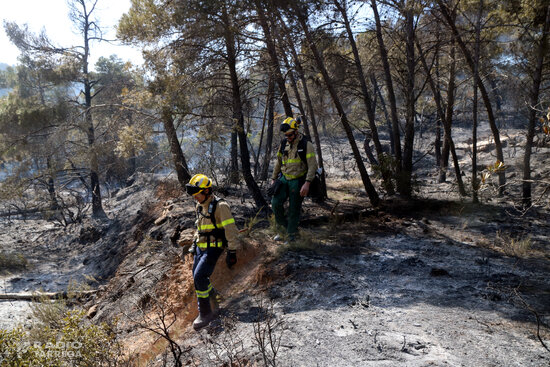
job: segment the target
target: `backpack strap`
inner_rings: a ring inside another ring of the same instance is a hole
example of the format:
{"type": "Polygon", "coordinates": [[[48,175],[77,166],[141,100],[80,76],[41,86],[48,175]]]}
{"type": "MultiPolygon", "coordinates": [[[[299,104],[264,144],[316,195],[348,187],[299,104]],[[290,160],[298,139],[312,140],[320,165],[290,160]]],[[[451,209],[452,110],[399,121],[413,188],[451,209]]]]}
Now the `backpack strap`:
{"type": "MultiPolygon", "coordinates": [[[[304,134],[300,140],[299,139],[297,152],[299,157],[301,161],[305,163],[307,168],[307,157],[306,159],[307,151],[307,142],[310,141],[309,137],[305,135],[304,134]]],[[[283,139],[280,146],[279,151],[282,155],[286,147],[287,141],[286,139],[283,139]]]]}
{"type": "Polygon", "coordinates": [[[308,140],[304,134],[298,143],[298,154],[302,162],[304,162],[307,169],[308,164],[307,163],[307,157],[306,159],[307,151],[307,144],[308,140]]]}
{"type": "Polygon", "coordinates": [[[279,149],[279,153],[282,155],[285,149],[287,142],[287,141],[284,137],[281,141],[279,149]]]}
{"type": "Polygon", "coordinates": [[[214,237],[214,241],[216,242],[221,239],[224,248],[227,247],[227,240],[225,234],[225,230],[222,228],[218,228],[216,222],[215,213],[218,203],[223,200],[214,196],[208,207],[208,211],[207,214],[214,228],[212,231],[203,234],[208,237],[208,245],[209,247],[211,242],[210,237],[214,237]]]}
{"type": "Polygon", "coordinates": [[[216,229],[218,229],[217,224],[216,226],[215,212],[217,205],[220,200],[219,198],[213,197],[213,198],[209,205],[208,210],[208,214],[209,218],[216,229]]]}

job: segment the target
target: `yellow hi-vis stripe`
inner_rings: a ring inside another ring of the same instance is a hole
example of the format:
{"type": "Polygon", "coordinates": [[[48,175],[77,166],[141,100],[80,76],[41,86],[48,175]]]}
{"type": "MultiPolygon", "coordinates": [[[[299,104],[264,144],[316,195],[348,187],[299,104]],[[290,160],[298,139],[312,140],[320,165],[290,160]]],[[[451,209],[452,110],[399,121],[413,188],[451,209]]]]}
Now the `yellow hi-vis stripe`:
{"type": "Polygon", "coordinates": [[[307,173],[307,170],[304,171],[297,175],[293,175],[285,174],[284,175],[286,179],[296,179],[301,177],[307,173]]]}
{"type": "MultiPolygon", "coordinates": [[[[202,249],[206,249],[208,247],[208,243],[206,242],[201,242],[197,243],[197,246],[202,249]]],[[[216,243],[212,242],[210,244],[211,247],[223,247],[223,242],[220,241],[216,243]]]]}
{"type": "Polygon", "coordinates": [[[202,225],[198,227],[199,231],[201,231],[209,229],[215,229],[215,226],[212,224],[204,224],[206,225],[202,225]]]}
{"type": "Polygon", "coordinates": [[[310,154],[306,154],[306,159],[313,157],[315,157],[315,153],[308,153],[310,154]]]}
{"type": "Polygon", "coordinates": [[[228,224],[235,223],[235,222],[234,218],[231,218],[221,222],[221,226],[224,227],[228,225],[228,224]]]}
{"type": "MultiPolygon", "coordinates": [[[[207,224],[199,226],[199,231],[210,230],[208,229],[212,230],[216,227],[212,224],[207,224]]],[[[224,221],[222,221],[219,225],[220,227],[224,227],[228,225],[228,224],[235,223],[235,222],[234,218],[231,218],[224,221]]]]}
{"type": "Polygon", "coordinates": [[[213,287],[212,288],[212,284],[209,284],[208,289],[206,291],[202,291],[196,290],[197,297],[200,298],[208,298],[209,296],[209,294],[213,287]]]}
{"type": "Polygon", "coordinates": [[[292,159],[284,160],[283,159],[282,164],[285,165],[289,163],[300,163],[301,161],[301,159],[299,158],[296,158],[292,159]]]}

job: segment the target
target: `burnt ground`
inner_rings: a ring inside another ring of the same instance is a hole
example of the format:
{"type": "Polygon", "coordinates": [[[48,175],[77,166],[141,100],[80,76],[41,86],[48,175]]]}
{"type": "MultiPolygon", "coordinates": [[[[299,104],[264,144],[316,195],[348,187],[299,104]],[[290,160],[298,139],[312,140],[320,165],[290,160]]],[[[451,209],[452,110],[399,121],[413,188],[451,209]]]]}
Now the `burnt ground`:
{"type": "MultiPolygon", "coordinates": [[[[478,208],[468,216],[462,207],[462,217],[448,216],[447,210],[453,207],[455,203],[433,202],[429,205],[419,202],[423,207],[413,216],[402,216],[388,208],[365,214],[364,218],[352,222],[332,223],[304,230],[312,239],[309,247],[285,251],[281,254],[271,242],[266,246],[275,252],[268,265],[260,269],[260,278],[255,286],[240,292],[237,284],[227,291],[239,295],[226,302],[228,324],[234,327],[212,328],[184,341],[186,345],[208,345],[209,340],[217,342],[228,338],[244,342],[247,358],[253,350],[252,359],[262,359],[253,338],[255,326],[268,310],[283,326],[273,334],[281,339],[277,360],[281,366],[543,366],[550,364],[550,353],[544,348],[538,336],[548,345],[550,340],[548,325],[550,309],[549,259],[547,255],[521,258],[506,255],[491,240],[497,227],[504,229],[500,222],[502,208],[488,207],[478,208]],[[541,326],[537,337],[537,314],[546,326],[541,326]]],[[[524,218],[524,220],[547,229],[543,218],[524,218]]],[[[540,242],[533,245],[533,251],[547,251],[547,243],[540,242]]],[[[525,225],[514,222],[517,231],[525,225]]],[[[199,353],[201,361],[209,357],[199,353]]]]}
{"type": "MultiPolygon", "coordinates": [[[[372,208],[354,175],[352,160],[343,154],[325,158],[349,174],[337,177],[330,168],[330,199],[323,205],[305,202],[301,241],[290,248],[270,239],[273,235],[266,220],[254,225],[243,237],[237,267],[228,271],[221,257],[212,281],[224,297],[220,321],[197,333],[189,327],[197,312],[191,276],[192,261],[189,255],[180,260],[181,249],[188,244],[193,231],[192,202],[180,196],[175,184],[146,175],[139,175],[133,184],[105,201],[109,222],[87,221],[64,229],[38,219],[2,221],[2,249],[22,254],[30,261],[27,270],[1,276],[2,292],[51,291],[66,289],[70,282],[84,283],[99,291],[81,304],[94,322],[118,317],[120,337],[135,366],[161,366],[166,359],[167,343],[143,329],[157,323],[160,309],[167,312],[165,320],[173,322],[169,335],[183,347],[183,364],[204,366],[239,365],[265,365],[255,337],[269,325],[275,325],[271,334],[279,346],[275,363],[284,366],[549,366],[550,353],[543,345],[550,346],[550,271],[549,210],[547,196],[526,214],[514,209],[516,194],[512,185],[503,199],[486,190],[479,205],[471,204],[468,198],[458,198],[451,176],[448,183],[436,184],[434,172],[425,171],[418,179],[421,190],[413,202],[386,196],[380,208],[372,208]]],[[[241,229],[256,215],[250,199],[242,189],[230,188],[224,191],[241,229]]],[[[5,327],[17,322],[30,323],[25,317],[25,302],[0,302],[0,319],[5,327]]],[[[540,149],[538,163],[548,160],[547,150],[540,149]]],[[[546,164],[534,176],[548,177],[546,164]]]]}

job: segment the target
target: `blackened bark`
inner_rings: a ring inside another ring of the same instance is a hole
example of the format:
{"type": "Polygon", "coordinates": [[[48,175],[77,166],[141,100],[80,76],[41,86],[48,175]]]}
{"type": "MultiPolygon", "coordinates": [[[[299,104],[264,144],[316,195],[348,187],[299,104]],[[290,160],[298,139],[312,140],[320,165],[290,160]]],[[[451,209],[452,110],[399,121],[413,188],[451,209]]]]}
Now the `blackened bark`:
{"type": "Polygon", "coordinates": [[[260,179],[264,181],[268,179],[269,166],[271,159],[271,155],[273,143],[274,117],[274,108],[275,104],[274,87],[274,81],[272,77],[269,78],[267,96],[268,94],[267,103],[267,130],[265,146],[265,150],[260,179]]]}
{"type": "Polygon", "coordinates": [[[386,103],[374,74],[371,74],[371,82],[373,85],[373,87],[380,100],[380,104],[382,107],[382,109],[387,126],[388,130],[388,134],[390,142],[390,151],[392,155],[395,155],[395,151],[393,135],[392,130],[392,125],[387,109],[386,103]]]}
{"type": "MultiPolygon", "coordinates": [[[[87,126],[87,132],[90,166],[90,183],[92,198],[92,217],[104,217],[105,215],[102,205],[101,193],[99,179],[99,168],[97,154],[95,147],[95,131],[92,118],[91,109],[91,101],[92,99],[90,82],[88,78],[88,66],[86,61],[84,61],[84,85],[85,107],[85,118],[87,126]]],[[[88,51],[86,49],[85,54],[85,60],[87,60],[88,51]]],[[[85,35],[85,43],[88,44],[87,38],[85,35]]]]}
{"type": "Polygon", "coordinates": [[[273,79],[271,75],[269,75],[268,80],[268,89],[266,95],[266,99],[264,109],[260,138],[258,146],[258,153],[255,157],[254,166],[254,176],[257,181],[258,179],[258,171],[262,172],[261,171],[260,164],[260,158],[264,137],[266,134],[266,124],[268,119],[267,115],[268,113],[268,109],[269,101],[271,97],[272,91],[269,90],[272,84],[272,79],[273,79]]]}
{"type": "Polygon", "coordinates": [[[54,170],[52,166],[51,159],[52,158],[48,156],[46,160],[47,166],[48,171],[47,186],[48,193],[50,197],[50,210],[55,211],[55,210],[59,209],[59,204],[57,200],[56,190],[55,189],[54,170]]]}
{"type": "Polygon", "coordinates": [[[436,109],[438,117],[438,121],[442,121],[444,126],[447,143],[451,152],[455,169],[455,175],[456,177],[460,195],[465,196],[466,194],[465,188],[463,183],[459,164],[454,143],[451,134],[451,127],[445,118],[445,117],[442,105],[442,99],[439,88],[437,86],[431,74],[419,41],[417,39],[416,44],[419,51],[419,58],[425,70],[429,85],[432,91],[436,105],[436,109]]]}
{"type": "MultiPolygon", "coordinates": [[[[379,138],[375,118],[375,110],[373,107],[372,99],[368,90],[364,73],[357,46],[355,40],[348,17],[346,8],[341,4],[339,0],[333,0],[334,4],[342,16],[354,58],[354,64],[357,72],[363,99],[369,124],[370,132],[370,136],[365,138],[364,148],[370,162],[375,162],[378,160],[369,158],[369,153],[372,155],[368,141],[372,139],[378,159],[379,161],[384,153],[379,138]]],[[[391,179],[391,172],[385,164],[381,169],[384,186],[388,192],[389,196],[394,194],[393,185],[391,179]]]]}
{"type": "Polygon", "coordinates": [[[479,0],[478,7],[478,11],[475,30],[474,60],[473,97],[472,134],[472,199],[474,203],[479,203],[478,192],[478,187],[479,189],[477,174],[477,138],[478,116],[478,85],[477,81],[479,77],[480,46],[481,21],[483,8],[483,0],[479,0]]]}
{"type": "Polygon", "coordinates": [[[491,87],[494,96],[496,108],[496,111],[499,112],[502,110],[502,97],[498,86],[494,77],[490,75],[486,75],[487,79],[491,87]]]}
{"type": "Polygon", "coordinates": [[[399,177],[402,165],[402,154],[400,142],[399,122],[397,110],[397,105],[394,90],[387,50],[383,39],[381,22],[376,3],[376,0],[371,0],[371,5],[376,23],[376,33],[381,59],[383,66],[387,92],[389,101],[392,126],[393,144],[394,155],[396,160],[396,167],[397,171],[396,173],[399,177]]]}
{"type": "Polygon", "coordinates": [[[230,154],[231,158],[230,163],[229,181],[234,184],[236,184],[239,182],[238,149],[238,142],[237,125],[233,121],[232,126],[230,139],[230,154]]]}
{"type": "Polygon", "coordinates": [[[370,147],[370,143],[371,139],[369,134],[365,134],[365,138],[363,144],[364,149],[368,159],[371,164],[377,166],[379,163],[374,155],[373,156],[372,150],[370,147]]]}
{"type": "Polygon", "coordinates": [[[256,8],[260,25],[264,34],[267,49],[271,62],[271,71],[275,79],[280,91],[281,99],[285,113],[288,117],[292,117],[293,115],[292,109],[286,89],[285,82],[281,72],[281,70],[274,41],[264,8],[260,1],[256,0],[255,1],[256,8]]]}
{"type": "MultiPolygon", "coordinates": [[[[306,135],[311,136],[310,132],[309,127],[308,117],[304,108],[300,92],[299,91],[296,80],[292,71],[287,74],[289,74],[289,78],[295,97],[301,116],[301,120],[304,127],[304,131],[306,135]]],[[[290,66],[285,57],[285,62],[290,71],[290,66]]]]}
{"type": "Polygon", "coordinates": [[[379,157],[383,152],[378,135],[378,131],[375,122],[375,112],[372,103],[372,99],[368,90],[364,73],[358,50],[351,27],[346,10],[339,0],[333,0],[334,4],[342,16],[342,17],[354,58],[354,65],[356,69],[364,103],[367,114],[372,140],[374,144],[376,152],[379,157]]]}
{"type": "Polygon", "coordinates": [[[535,69],[533,75],[533,84],[531,89],[529,117],[529,122],[527,132],[527,140],[525,148],[525,152],[523,162],[523,172],[522,199],[524,208],[530,207],[532,203],[532,188],[531,177],[530,160],[535,131],[536,121],[537,120],[536,115],[537,112],[535,108],[538,104],[540,93],[540,89],[542,81],[542,75],[545,58],[548,51],[547,42],[550,29],[550,5],[546,8],[545,21],[541,37],[537,49],[537,54],[535,64],[535,69]]]}
{"type": "Polygon", "coordinates": [[[227,54],[227,64],[230,75],[232,95],[233,119],[236,125],[236,129],[239,142],[243,178],[254,199],[257,209],[261,209],[269,211],[269,207],[258,186],[251,173],[250,156],[248,149],[247,140],[244,124],[244,117],[242,107],[241,94],[237,71],[237,56],[235,46],[235,41],[232,24],[227,13],[227,9],[223,9],[224,34],[224,38],[227,54]]]}
{"type": "MultiPolygon", "coordinates": [[[[450,127],[452,126],[455,99],[456,83],[456,50],[454,40],[452,40],[450,47],[451,47],[449,55],[450,60],[449,71],[449,77],[447,89],[447,100],[444,124],[450,127]]],[[[444,134],[443,147],[441,155],[441,160],[439,166],[439,182],[446,182],[446,173],[448,166],[450,147],[450,134],[450,130],[445,129],[444,134]]]]}
{"type": "Polygon", "coordinates": [[[406,117],[403,156],[403,168],[401,174],[398,178],[397,185],[398,191],[406,197],[412,196],[412,181],[414,135],[415,107],[415,97],[414,93],[415,81],[415,50],[414,40],[415,38],[413,6],[407,2],[407,9],[405,13],[406,43],[406,62],[407,66],[406,93],[405,97],[406,101],[406,117]]]}
{"type": "MultiPolygon", "coordinates": [[[[504,164],[504,156],[498,128],[496,124],[496,120],[488,93],[480,76],[478,75],[476,79],[485,105],[490,126],[495,143],[496,159],[504,164]]],[[[442,0],[436,0],[439,6],[440,10],[452,32],[454,37],[460,48],[464,56],[471,71],[473,72],[475,68],[475,63],[472,56],[465,43],[462,39],[455,22],[448,9],[442,0]]],[[[499,181],[499,196],[503,195],[506,183],[505,173],[503,169],[498,173],[499,181]]]]}
{"type": "Polygon", "coordinates": [[[164,107],[162,111],[162,121],[169,145],[174,166],[180,186],[184,189],[186,184],[188,183],[191,178],[187,163],[182,151],[180,143],[174,125],[173,116],[170,107],[164,107]]]}
{"type": "Polygon", "coordinates": [[[96,218],[107,217],[102,207],[102,202],[99,178],[99,167],[97,153],[95,146],[95,129],[93,123],[91,107],[92,105],[92,84],[88,70],[89,54],[89,32],[92,25],[89,18],[91,12],[87,12],[85,4],[82,4],[83,8],[83,36],[84,45],[82,57],[82,65],[84,93],[85,104],[84,105],[85,110],[84,114],[87,127],[86,131],[88,142],[90,165],[90,185],[92,197],[92,216],[96,218]]]}
{"type": "Polygon", "coordinates": [[[375,206],[379,204],[379,196],[371,182],[367,172],[360,153],[356,143],[346,114],[325,66],[320,53],[317,48],[314,40],[308,26],[305,14],[297,8],[296,4],[293,5],[297,19],[303,30],[310,49],[311,50],[317,66],[322,76],[326,86],[330,94],[341,121],[343,128],[346,133],[354,155],[366,192],[372,205],[375,206]]]}
{"type": "MultiPolygon", "coordinates": [[[[436,33],[437,41],[435,51],[435,79],[434,84],[440,99],[440,103],[442,103],[441,96],[439,92],[440,84],[440,68],[439,64],[440,50],[441,41],[440,36],[440,24],[441,23],[437,22],[437,28],[436,33]]],[[[435,161],[438,168],[441,161],[441,126],[444,121],[444,115],[438,113],[439,117],[436,122],[436,128],[434,145],[435,153],[435,161]]]]}

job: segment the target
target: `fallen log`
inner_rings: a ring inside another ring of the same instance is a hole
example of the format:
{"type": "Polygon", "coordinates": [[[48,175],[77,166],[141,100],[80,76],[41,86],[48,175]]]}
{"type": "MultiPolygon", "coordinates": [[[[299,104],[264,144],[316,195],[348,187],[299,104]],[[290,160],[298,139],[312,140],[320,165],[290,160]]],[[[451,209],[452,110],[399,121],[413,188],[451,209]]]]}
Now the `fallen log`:
{"type": "Polygon", "coordinates": [[[98,290],[87,290],[89,291],[65,292],[67,291],[59,292],[45,292],[23,293],[0,293],[0,300],[11,300],[34,301],[38,301],[46,299],[76,299],[95,294],[98,290]]]}
{"type": "Polygon", "coordinates": [[[0,217],[15,217],[19,216],[26,217],[35,214],[44,212],[44,208],[32,208],[30,209],[20,209],[12,211],[11,210],[5,211],[0,211],[0,217]]]}

